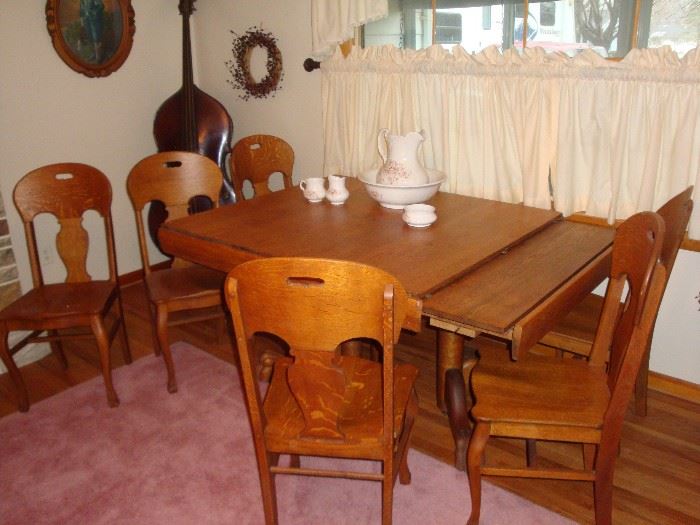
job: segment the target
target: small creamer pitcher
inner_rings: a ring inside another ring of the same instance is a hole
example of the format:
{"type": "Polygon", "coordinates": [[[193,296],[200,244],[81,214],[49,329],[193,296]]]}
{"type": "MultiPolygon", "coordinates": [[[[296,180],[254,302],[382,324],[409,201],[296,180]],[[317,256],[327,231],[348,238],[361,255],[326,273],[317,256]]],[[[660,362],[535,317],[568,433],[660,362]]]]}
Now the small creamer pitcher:
{"type": "Polygon", "coordinates": [[[404,186],[414,186],[429,183],[429,177],[427,172],[418,160],[418,149],[424,140],[423,131],[417,132],[410,132],[405,135],[392,135],[387,128],[381,128],[378,134],[378,150],[383,162],[377,175],[377,180],[379,184],[404,186]]]}
{"type": "Polygon", "coordinates": [[[342,205],[349,196],[349,192],[345,184],[345,177],[337,175],[328,175],[328,188],[325,197],[332,205],[342,205]]]}

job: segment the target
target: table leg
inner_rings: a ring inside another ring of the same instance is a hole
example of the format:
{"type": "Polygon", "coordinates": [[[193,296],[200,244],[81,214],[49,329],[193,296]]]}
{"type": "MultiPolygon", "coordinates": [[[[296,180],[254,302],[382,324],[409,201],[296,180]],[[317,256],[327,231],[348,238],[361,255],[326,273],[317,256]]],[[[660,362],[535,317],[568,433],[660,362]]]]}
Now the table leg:
{"type": "Polygon", "coordinates": [[[440,329],[437,334],[436,400],[438,408],[443,412],[446,412],[445,399],[445,375],[447,370],[453,368],[457,369],[461,371],[464,345],[464,336],[460,334],[440,329]]]}

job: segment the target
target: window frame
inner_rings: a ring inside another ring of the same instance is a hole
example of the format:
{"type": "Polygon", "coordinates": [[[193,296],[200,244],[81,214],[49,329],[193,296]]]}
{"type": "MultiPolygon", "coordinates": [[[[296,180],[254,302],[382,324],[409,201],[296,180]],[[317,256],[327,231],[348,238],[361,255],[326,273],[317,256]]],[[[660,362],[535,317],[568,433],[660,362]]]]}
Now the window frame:
{"type": "MultiPolygon", "coordinates": [[[[638,44],[640,36],[648,38],[649,28],[653,6],[653,1],[649,0],[633,0],[631,27],[629,29],[629,47],[623,56],[609,56],[603,57],[607,60],[614,61],[621,61],[631,50],[639,48],[638,44]]],[[[431,6],[424,8],[432,10],[432,19],[431,42],[435,45],[436,31],[436,13],[438,0],[431,0],[431,6]]],[[[364,26],[360,26],[355,29],[354,41],[360,43],[361,47],[365,47],[364,40],[364,26]]],[[[502,2],[508,7],[512,7],[514,12],[517,6],[522,5],[523,9],[525,15],[529,15],[529,0],[522,0],[521,4],[502,2]]],[[[522,48],[528,48],[527,27],[528,16],[523,17],[523,35],[522,48]]],[[[509,44],[505,37],[503,44],[508,44],[505,48],[514,47],[512,41],[512,32],[509,44]]],[[[489,7],[495,3],[490,1],[489,7]]],[[[531,48],[536,46],[528,46],[531,48]]]]}

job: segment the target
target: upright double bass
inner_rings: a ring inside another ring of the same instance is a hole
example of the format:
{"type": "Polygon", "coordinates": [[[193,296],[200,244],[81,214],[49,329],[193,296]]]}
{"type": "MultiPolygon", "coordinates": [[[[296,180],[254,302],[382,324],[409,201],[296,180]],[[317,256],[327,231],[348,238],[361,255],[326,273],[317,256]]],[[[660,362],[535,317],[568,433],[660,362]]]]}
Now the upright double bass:
{"type": "MultiPolygon", "coordinates": [[[[230,152],[233,129],[232,119],[221,103],[194,85],[189,20],[194,10],[195,0],[180,0],[178,6],[182,19],[183,63],[183,79],[181,88],[166,100],[160,107],[155,115],[153,132],[158,151],[187,151],[196,152],[206,156],[216,162],[224,175],[224,183],[220,198],[221,203],[231,203],[236,201],[232,186],[226,175],[225,162],[227,156],[230,152]]],[[[157,230],[168,214],[160,203],[153,203],[149,213],[149,229],[152,239],[157,244],[157,230]]],[[[191,207],[193,212],[202,211],[209,208],[210,204],[206,198],[197,198],[191,207]]]]}

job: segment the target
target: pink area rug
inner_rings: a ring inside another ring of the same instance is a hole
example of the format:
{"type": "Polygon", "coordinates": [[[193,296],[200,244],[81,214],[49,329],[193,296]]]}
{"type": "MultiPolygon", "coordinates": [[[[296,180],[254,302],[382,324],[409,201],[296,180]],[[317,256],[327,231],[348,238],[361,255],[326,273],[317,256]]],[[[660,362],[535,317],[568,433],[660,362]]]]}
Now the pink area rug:
{"type": "MultiPolygon", "coordinates": [[[[260,524],[264,522],[256,467],[247,416],[236,368],[183,342],[172,345],[180,392],[167,394],[162,359],[150,356],[115,371],[115,384],[121,400],[120,408],[110,409],[106,405],[102,380],[96,378],[32,406],[28,414],[14,414],[0,419],[0,523],[5,525],[72,524],[260,524]]],[[[376,482],[290,476],[277,476],[280,524],[380,524],[380,484],[376,482]]],[[[413,479],[409,486],[395,485],[394,522],[398,524],[464,524],[470,511],[466,474],[413,450],[408,457],[413,479]]],[[[564,518],[490,484],[484,484],[482,524],[549,524],[572,523],[564,518]]],[[[377,464],[367,462],[361,466],[376,468],[377,464]]]]}

